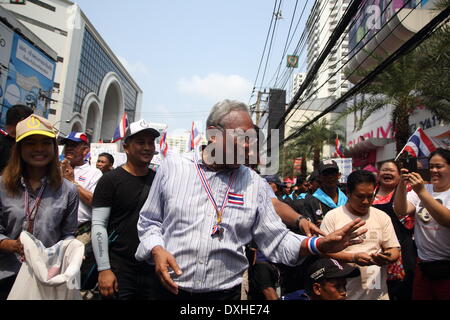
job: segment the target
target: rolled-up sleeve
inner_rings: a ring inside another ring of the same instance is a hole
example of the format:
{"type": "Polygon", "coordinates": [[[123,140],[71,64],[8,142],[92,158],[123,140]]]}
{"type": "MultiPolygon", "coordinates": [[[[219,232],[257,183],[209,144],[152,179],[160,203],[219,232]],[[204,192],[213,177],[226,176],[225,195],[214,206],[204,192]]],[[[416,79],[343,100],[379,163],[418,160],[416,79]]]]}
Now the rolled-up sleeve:
{"type": "Polygon", "coordinates": [[[140,212],[137,227],[140,243],[135,254],[135,258],[139,261],[143,261],[148,260],[152,262],[151,250],[158,245],[164,248],[163,229],[162,225],[164,217],[164,193],[163,193],[165,177],[165,163],[163,163],[158,169],[147,199],[140,212]]]}
{"type": "MultiPolygon", "coordinates": [[[[304,258],[300,256],[300,244],[307,238],[289,231],[275,211],[272,202],[271,196],[267,188],[261,186],[259,189],[257,199],[258,204],[256,217],[252,232],[259,249],[269,260],[275,263],[282,263],[291,266],[300,265],[304,258]]],[[[261,184],[266,182],[261,180],[261,184]]]]}

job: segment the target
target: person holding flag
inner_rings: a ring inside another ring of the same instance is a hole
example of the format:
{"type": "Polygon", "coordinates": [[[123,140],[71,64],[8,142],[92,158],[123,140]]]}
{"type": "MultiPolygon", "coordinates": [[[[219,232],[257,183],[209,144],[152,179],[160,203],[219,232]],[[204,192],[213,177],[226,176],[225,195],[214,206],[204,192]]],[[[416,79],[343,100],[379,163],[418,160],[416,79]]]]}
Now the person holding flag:
{"type": "Polygon", "coordinates": [[[399,218],[414,214],[415,218],[414,238],[418,251],[418,263],[416,267],[413,288],[413,300],[450,300],[450,151],[442,148],[438,148],[429,154],[429,168],[431,176],[431,184],[426,184],[417,172],[409,172],[406,168],[401,169],[402,178],[397,187],[394,202],[394,210],[399,218]],[[413,191],[407,192],[406,188],[408,182],[411,186],[413,191]]]}

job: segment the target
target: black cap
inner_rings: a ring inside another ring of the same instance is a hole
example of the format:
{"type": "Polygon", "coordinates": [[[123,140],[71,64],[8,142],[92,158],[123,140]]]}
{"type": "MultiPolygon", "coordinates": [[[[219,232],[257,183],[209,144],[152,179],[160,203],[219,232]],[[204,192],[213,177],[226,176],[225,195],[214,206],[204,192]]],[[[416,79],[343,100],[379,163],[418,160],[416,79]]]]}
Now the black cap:
{"type": "Polygon", "coordinates": [[[313,283],[323,280],[338,278],[351,278],[359,276],[360,272],[359,268],[350,266],[349,264],[341,263],[334,259],[328,258],[319,258],[313,261],[308,267],[306,277],[306,281],[311,287],[313,283]]]}
{"type": "Polygon", "coordinates": [[[333,169],[338,171],[339,173],[339,167],[335,161],[333,160],[324,160],[319,163],[318,169],[318,173],[322,175],[325,170],[333,169]]]}
{"type": "Polygon", "coordinates": [[[281,181],[280,177],[277,175],[269,175],[264,177],[267,182],[270,183],[274,183],[279,186],[283,187],[287,185],[285,183],[281,181]]]}
{"type": "Polygon", "coordinates": [[[312,172],[307,178],[307,180],[308,182],[317,180],[319,175],[318,171],[316,170],[312,172]]]}

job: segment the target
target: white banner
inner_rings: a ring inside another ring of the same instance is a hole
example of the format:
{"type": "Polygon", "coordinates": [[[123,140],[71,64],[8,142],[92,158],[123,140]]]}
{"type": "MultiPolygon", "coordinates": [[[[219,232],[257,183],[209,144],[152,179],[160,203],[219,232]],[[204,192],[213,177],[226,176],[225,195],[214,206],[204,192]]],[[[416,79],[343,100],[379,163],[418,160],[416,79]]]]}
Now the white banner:
{"type": "Polygon", "coordinates": [[[346,183],[347,181],[348,176],[349,176],[353,169],[352,166],[352,158],[334,158],[330,160],[334,160],[337,164],[339,168],[341,175],[339,182],[342,183],[346,183]]]}
{"type": "Polygon", "coordinates": [[[16,57],[20,60],[28,65],[32,68],[40,73],[50,80],[53,80],[54,69],[54,65],[48,62],[40,52],[27,44],[27,43],[20,39],[19,38],[16,53],[16,57]]]}

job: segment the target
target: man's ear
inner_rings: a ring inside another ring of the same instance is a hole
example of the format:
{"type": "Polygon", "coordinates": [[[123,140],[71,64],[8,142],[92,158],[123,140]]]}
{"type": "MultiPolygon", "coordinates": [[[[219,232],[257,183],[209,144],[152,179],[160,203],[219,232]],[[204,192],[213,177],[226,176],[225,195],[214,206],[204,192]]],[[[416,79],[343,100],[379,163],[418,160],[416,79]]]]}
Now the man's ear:
{"type": "Polygon", "coordinates": [[[321,294],[321,284],[316,282],[317,283],[313,283],[312,290],[312,292],[315,294],[313,295],[320,296],[321,294]]]}
{"type": "MultiPolygon", "coordinates": [[[[216,139],[216,137],[217,136],[213,135],[212,136],[207,133],[207,138],[208,142],[215,143],[216,139]]],[[[209,130],[220,130],[217,127],[213,126],[208,126],[207,128],[207,132],[209,130]]]]}

